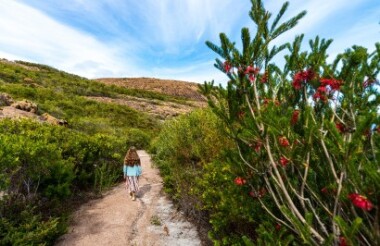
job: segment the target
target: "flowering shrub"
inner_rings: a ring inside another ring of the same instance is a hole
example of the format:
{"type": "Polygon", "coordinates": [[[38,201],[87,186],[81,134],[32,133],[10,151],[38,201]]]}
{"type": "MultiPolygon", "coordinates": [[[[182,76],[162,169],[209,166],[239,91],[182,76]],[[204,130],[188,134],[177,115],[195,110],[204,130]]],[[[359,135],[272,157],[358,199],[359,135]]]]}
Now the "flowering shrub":
{"type": "MultiPolygon", "coordinates": [[[[257,28],[256,32],[252,38],[248,28],[242,28],[242,51],[238,50],[225,34],[220,35],[221,46],[208,42],[208,46],[227,62],[216,59],[216,66],[228,76],[229,81],[226,88],[213,86],[213,82],[205,83],[201,88],[215,114],[224,122],[230,137],[236,144],[240,159],[239,163],[245,174],[233,180],[241,189],[249,185],[256,201],[273,220],[273,225],[278,224],[285,234],[294,236],[294,240],[300,243],[315,245],[367,245],[380,244],[378,202],[380,198],[380,159],[379,146],[380,104],[378,75],[380,71],[380,43],[375,44],[375,51],[369,53],[364,47],[355,46],[338,55],[332,63],[327,62],[327,50],[332,41],[317,37],[309,42],[311,51],[301,51],[303,35],[297,36],[292,44],[287,43],[279,46],[270,43],[280,35],[295,26],[306,13],[302,12],[289,20],[279,24],[288,6],[286,2],[270,24],[271,14],[266,11],[261,0],[253,0],[250,15],[257,28]],[[286,64],[282,69],[272,62],[277,53],[287,48],[290,53],[285,56],[286,64]],[[269,200],[257,195],[264,186],[269,200]]],[[[259,238],[250,238],[260,244],[264,230],[258,229],[259,238]]]]}

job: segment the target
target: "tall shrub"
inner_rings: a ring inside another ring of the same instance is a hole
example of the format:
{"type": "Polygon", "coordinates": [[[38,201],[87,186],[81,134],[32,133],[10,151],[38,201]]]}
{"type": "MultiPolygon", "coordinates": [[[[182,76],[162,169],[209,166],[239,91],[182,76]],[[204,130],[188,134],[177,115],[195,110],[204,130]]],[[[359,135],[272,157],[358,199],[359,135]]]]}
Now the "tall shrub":
{"type": "Polygon", "coordinates": [[[313,245],[367,245],[380,244],[379,216],[380,186],[379,147],[380,143],[379,90],[378,76],[380,69],[380,43],[375,44],[375,50],[370,52],[362,47],[354,46],[338,56],[331,64],[327,60],[327,50],[332,41],[318,38],[309,41],[310,51],[301,51],[303,35],[297,36],[292,44],[286,43],[279,46],[273,45],[272,41],[285,32],[295,26],[306,13],[302,12],[289,20],[280,22],[289,5],[284,3],[278,14],[274,16],[265,9],[261,0],[251,0],[252,6],[249,14],[256,27],[255,33],[252,38],[248,27],[241,30],[242,50],[237,49],[224,33],[220,34],[220,46],[207,42],[208,46],[224,59],[216,59],[215,66],[227,75],[229,80],[226,88],[213,86],[213,82],[206,83],[201,88],[215,114],[224,121],[230,136],[236,143],[245,172],[245,176],[239,177],[239,186],[249,187],[256,196],[256,200],[273,220],[273,224],[277,224],[295,236],[298,242],[313,245]],[[282,69],[273,62],[273,58],[282,50],[290,51],[285,57],[286,63],[282,69]]]}

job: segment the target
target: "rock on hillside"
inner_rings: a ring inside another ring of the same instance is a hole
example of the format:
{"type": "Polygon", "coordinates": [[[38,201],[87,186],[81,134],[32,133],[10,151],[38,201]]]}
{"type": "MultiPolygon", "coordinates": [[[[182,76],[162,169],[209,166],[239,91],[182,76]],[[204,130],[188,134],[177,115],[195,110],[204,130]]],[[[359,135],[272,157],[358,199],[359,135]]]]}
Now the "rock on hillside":
{"type": "Polygon", "coordinates": [[[147,99],[129,96],[125,96],[120,98],[96,97],[87,97],[87,99],[93,100],[104,103],[109,103],[114,104],[125,105],[138,111],[145,112],[161,120],[169,119],[173,117],[188,113],[197,108],[203,107],[207,104],[200,102],[195,102],[187,104],[182,104],[171,102],[166,102],[158,100],[152,99],[147,99]]]}
{"type": "Polygon", "coordinates": [[[198,83],[180,81],[174,80],[168,80],[153,78],[147,78],[144,77],[140,78],[100,78],[95,80],[103,83],[120,86],[132,89],[136,89],[156,92],[167,95],[185,98],[189,100],[198,101],[205,101],[205,99],[202,95],[198,90],[198,83]]]}

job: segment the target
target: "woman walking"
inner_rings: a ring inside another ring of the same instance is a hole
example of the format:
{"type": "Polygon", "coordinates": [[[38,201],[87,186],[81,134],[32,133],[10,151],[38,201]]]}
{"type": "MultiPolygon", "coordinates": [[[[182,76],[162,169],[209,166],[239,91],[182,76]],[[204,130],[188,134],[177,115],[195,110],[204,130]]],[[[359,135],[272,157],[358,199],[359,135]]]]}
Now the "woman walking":
{"type": "Polygon", "coordinates": [[[123,165],[124,178],[126,181],[126,185],[129,192],[130,197],[134,202],[136,199],[136,194],[139,190],[139,176],[140,176],[142,172],[140,159],[135,148],[136,147],[130,147],[124,159],[124,167],[123,165]]]}

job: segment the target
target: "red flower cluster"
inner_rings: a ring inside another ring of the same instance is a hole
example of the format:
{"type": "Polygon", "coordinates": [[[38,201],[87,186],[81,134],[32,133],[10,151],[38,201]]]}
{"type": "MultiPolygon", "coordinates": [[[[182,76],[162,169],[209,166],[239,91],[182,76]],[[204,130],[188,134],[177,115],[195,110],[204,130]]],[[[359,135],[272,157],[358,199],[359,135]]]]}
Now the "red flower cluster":
{"type": "Polygon", "coordinates": [[[317,90],[313,97],[314,100],[320,100],[323,102],[327,102],[328,98],[328,96],[332,91],[339,90],[341,85],[343,84],[343,82],[335,79],[329,79],[321,78],[320,81],[320,85],[317,90]]]}
{"type": "Polygon", "coordinates": [[[294,75],[292,85],[296,90],[300,90],[302,88],[303,82],[308,82],[314,78],[315,77],[315,73],[310,69],[303,71],[298,72],[294,75]]]}
{"type": "Polygon", "coordinates": [[[343,84],[343,82],[335,79],[329,79],[321,78],[320,81],[322,87],[325,87],[330,86],[331,90],[339,90],[341,85],[343,84]]]}
{"type": "Polygon", "coordinates": [[[269,103],[272,102],[277,106],[281,105],[279,104],[281,103],[277,100],[275,100],[273,101],[272,99],[268,98],[264,98],[263,100],[263,104],[264,106],[268,106],[269,103]]]}
{"type": "Polygon", "coordinates": [[[346,240],[342,235],[339,239],[339,246],[347,246],[348,245],[346,240]]]}
{"type": "Polygon", "coordinates": [[[300,114],[299,110],[294,110],[292,116],[291,120],[291,124],[294,125],[297,123],[299,116],[299,112],[300,114]]]}
{"type": "Polygon", "coordinates": [[[245,116],[245,112],[243,111],[239,111],[238,113],[238,117],[241,121],[245,116]]]}
{"type": "Polygon", "coordinates": [[[226,73],[230,73],[232,68],[232,67],[231,63],[227,60],[226,60],[223,65],[224,65],[224,70],[226,73]]]}
{"type": "Polygon", "coordinates": [[[266,71],[262,76],[260,80],[260,82],[265,83],[268,81],[268,74],[266,71]]]}
{"type": "Polygon", "coordinates": [[[321,190],[322,193],[327,194],[328,192],[328,191],[327,187],[323,187],[321,190]]]}
{"type": "Polygon", "coordinates": [[[278,232],[281,228],[281,224],[277,223],[275,226],[275,228],[278,232]]]}
{"type": "Polygon", "coordinates": [[[241,186],[245,184],[246,182],[246,180],[244,178],[240,177],[236,177],[234,181],[235,184],[239,186],[241,186]]]}
{"type": "Polygon", "coordinates": [[[283,136],[278,138],[279,144],[283,147],[288,147],[290,144],[287,138],[283,136]]]}
{"type": "Polygon", "coordinates": [[[345,133],[347,129],[346,128],[344,124],[340,122],[338,123],[336,123],[336,127],[340,133],[345,133]]]}
{"type": "Polygon", "coordinates": [[[323,187],[320,191],[324,194],[327,195],[335,195],[337,194],[337,190],[334,188],[323,187]]]}
{"type": "Polygon", "coordinates": [[[356,193],[353,193],[348,196],[348,197],[354,205],[355,206],[365,210],[369,211],[373,208],[373,204],[365,197],[356,193]]]}
{"type": "Polygon", "coordinates": [[[321,101],[326,102],[328,99],[327,95],[327,91],[326,87],[320,86],[319,88],[318,86],[317,92],[313,95],[313,99],[316,100],[320,99],[321,101]]]}
{"type": "Polygon", "coordinates": [[[260,141],[256,141],[256,142],[249,144],[249,147],[253,148],[257,153],[260,152],[262,146],[262,142],[260,141]]]}
{"type": "Polygon", "coordinates": [[[250,82],[253,82],[255,78],[255,77],[259,72],[260,69],[259,68],[255,68],[252,66],[248,66],[244,72],[244,74],[248,75],[250,82]]]}
{"type": "Polygon", "coordinates": [[[252,74],[257,75],[259,73],[260,69],[256,67],[255,69],[253,66],[248,66],[245,71],[245,74],[252,74]]]}
{"type": "Polygon", "coordinates": [[[289,162],[289,161],[286,157],[282,156],[280,158],[280,164],[284,167],[286,167],[289,162]]]}
{"type": "Polygon", "coordinates": [[[266,189],[265,188],[261,188],[258,192],[254,191],[250,191],[249,194],[251,197],[255,198],[259,198],[263,197],[266,193],[266,189]]]}

